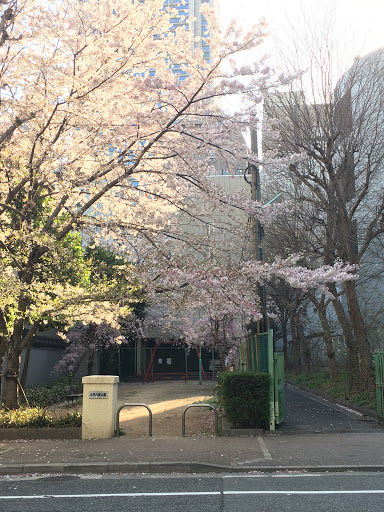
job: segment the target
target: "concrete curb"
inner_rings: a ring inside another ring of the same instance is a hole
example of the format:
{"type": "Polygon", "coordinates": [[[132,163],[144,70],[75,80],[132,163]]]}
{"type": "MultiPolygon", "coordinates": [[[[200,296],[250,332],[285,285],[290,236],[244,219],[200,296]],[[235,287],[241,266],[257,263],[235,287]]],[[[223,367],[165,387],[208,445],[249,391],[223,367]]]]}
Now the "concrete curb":
{"type": "Polygon", "coordinates": [[[138,462],[132,463],[127,462],[93,463],[69,463],[25,464],[6,464],[0,465],[0,476],[11,475],[40,474],[65,474],[138,473],[147,473],[151,474],[168,473],[190,473],[194,474],[205,473],[267,473],[290,472],[384,472],[384,465],[302,465],[280,466],[229,466],[198,462],[166,462],[151,462],[142,463],[138,462]]]}

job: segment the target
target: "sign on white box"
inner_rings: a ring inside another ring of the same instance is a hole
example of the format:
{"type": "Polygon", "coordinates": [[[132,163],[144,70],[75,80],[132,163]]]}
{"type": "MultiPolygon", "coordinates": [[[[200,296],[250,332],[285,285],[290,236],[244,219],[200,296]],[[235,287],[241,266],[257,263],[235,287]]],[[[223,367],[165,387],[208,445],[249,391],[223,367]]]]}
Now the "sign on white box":
{"type": "Polygon", "coordinates": [[[96,398],[107,399],[108,397],[108,391],[89,391],[89,398],[91,399],[96,398]]]}

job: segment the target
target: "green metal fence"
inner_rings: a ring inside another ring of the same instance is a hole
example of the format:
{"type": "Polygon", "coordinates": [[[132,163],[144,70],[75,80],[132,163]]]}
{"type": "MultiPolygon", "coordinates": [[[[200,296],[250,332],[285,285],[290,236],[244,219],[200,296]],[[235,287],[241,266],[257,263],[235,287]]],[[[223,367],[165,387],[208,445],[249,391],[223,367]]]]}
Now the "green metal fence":
{"type": "Polygon", "coordinates": [[[280,423],[285,419],[286,415],[286,407],[285,384],[284,355],[283,352],[274,353],[274,396],[275,404],[274,408],[276,425],[280,423]]]}
{"type": "Polygon", "coordinates": [[[375,365],[376,395],[377,409],[377,413],[380,417],[384,417],[384,352],[375,352],[374,356],[375,358],[375,365]]]}
{"type": "Polygon", "coordinates": [[[261,372],[270,374],[270,401],[271,413],[270,430],[274,430],[276,424],[279,424],[284,419],[286,414],[285,391],[284,362],[284,354],[273,353],[273,331],[269,330],[268,332],[251,335],[244,341],[240,347],[239,354],[239,361],[241,369],[261,372]]]}
{"type": "MultiPolygon", "coordinates": [[[[106,350],[100,352],[99,365],[99,370],[101,374],[114,375],[118,375],[121,380],[132,380],[136,378],[141,379],[145,374],[147,370],[154,351],[154,347],[129,347],[124,346],[106,350]]],[[[164,344],[157,347],[156,352],[156,356],[151,369],[151,373],[176,372],[183,372],[189,375],[199,373],[199,355],[195,348],[190,349],[182,345],[178,345],[164,344]]],[[[213,349],[204,347],[201,352],[202,368],[207,378],[213,379],[217,375],[218,355],[213,349]]]]}

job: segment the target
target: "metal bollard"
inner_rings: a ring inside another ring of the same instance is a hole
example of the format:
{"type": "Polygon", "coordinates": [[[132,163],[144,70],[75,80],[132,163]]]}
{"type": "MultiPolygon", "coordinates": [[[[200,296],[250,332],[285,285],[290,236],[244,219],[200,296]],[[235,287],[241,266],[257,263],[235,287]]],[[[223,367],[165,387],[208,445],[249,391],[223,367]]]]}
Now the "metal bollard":
{"type": "Polygon", "coordinates": [[[183,413],[182,420],[182,436],[185,437],[185,418],[186,412],[189,408],[196,407],[207,407],[213,410],[215,414],[215,433],[218,434],[218,414],[216,409],[213,405],[206,403],[203,403],[199,404],[191,404],[186,407],[183,413]]]}
{"type": "Polygon", "coordinates": [[[152,412],[149,406],[143,403],[126,403],[119,407],[118,412],[117,410],[116,426],[116,430],[115,432],[117,437],[119,437],[119,418],[120,412],[123,408],[128,407],[144,407],[148,410],[149,414],[149,436],[152,436],[152,412]]]}

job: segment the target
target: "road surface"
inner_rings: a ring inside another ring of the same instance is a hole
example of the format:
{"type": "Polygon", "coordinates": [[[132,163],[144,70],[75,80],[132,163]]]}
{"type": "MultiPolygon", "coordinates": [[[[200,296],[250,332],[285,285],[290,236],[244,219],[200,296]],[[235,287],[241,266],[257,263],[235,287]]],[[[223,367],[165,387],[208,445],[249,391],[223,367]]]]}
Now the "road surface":
{"type": "Polygon", "coordinates": [[[72,475],[4,479],[0,480],[0,512],[121,512],[125,511],[134,512],[152,511],[161,512],[252,512],[282,511],[307,512],[314,509],[318,512],[382,512],[384,501],[384,473],[292,473],[286,472],[281,474],[209,475],[157,475],[151,476],[141,475],[76,476],[72,475]]]}

